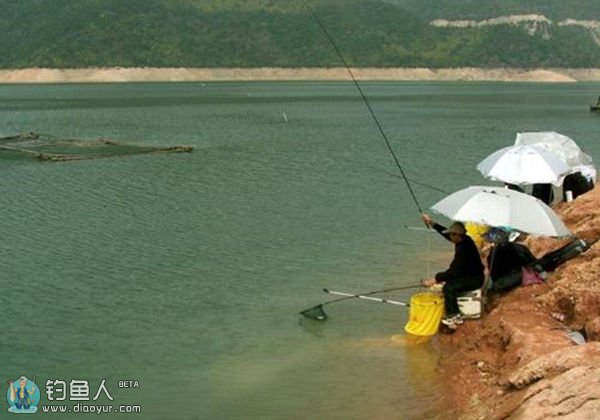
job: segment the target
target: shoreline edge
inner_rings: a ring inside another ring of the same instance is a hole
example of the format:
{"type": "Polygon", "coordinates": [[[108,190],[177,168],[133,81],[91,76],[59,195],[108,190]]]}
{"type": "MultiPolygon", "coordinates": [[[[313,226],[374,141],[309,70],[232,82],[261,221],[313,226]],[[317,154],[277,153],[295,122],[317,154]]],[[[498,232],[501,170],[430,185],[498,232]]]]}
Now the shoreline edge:
{"type": "MultiPolygon", "coordinates": [[[[195,68],[111,67],[93,67],[91,68],[38,68],[6,69],[0,70],[0,84],[89,83],[165,82],[203,82],[226,81],[339,81],[350,80],[348,72],[344,67],[319,68],[280,68],[272,67],[250,68],[195,68]]],[[[600,81],[600,68],[545,68],[533,69],[511,68],[483,68],[467,67],[465,68],[351,68],[352,72],[357,80],[370,81],[468,81],[511,82],[565,83],[592,81],[600,81]]]]}

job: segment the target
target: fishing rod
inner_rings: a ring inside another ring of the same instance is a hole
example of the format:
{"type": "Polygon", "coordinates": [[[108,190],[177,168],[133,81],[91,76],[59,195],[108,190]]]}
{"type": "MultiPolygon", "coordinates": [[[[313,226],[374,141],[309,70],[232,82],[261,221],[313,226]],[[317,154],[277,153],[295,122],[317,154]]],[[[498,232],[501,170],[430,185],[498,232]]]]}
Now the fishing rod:
{"type": "Polygon", "coordinates": [[[426,228],[410,226],[406,225],[404,225],[404,228],[410,230],[420,231],[429,232],[431,233],[435,232],[434,230],[426,228]]]}
{"type": "MultiPolygon", "coordinates": [[[[328,318],[327,314],[324,312],[323,307],[325,305],[343,301],[350,299],[358,298],[361,296],[367,296],[379,293],[383,293],[391,291],[403,290],[422,287],[424,286],[421,284],[414,285],[404,286],[379,290],[358,294],[348,294],[344,295],[345,297],[340,298],[324,302],[320,304],[300,312],[300,314],[309,319],[317,320],[322,321],[328,318]]],[[[337,294],[332,292],[325,288],[323,290],[328,293],[337,294]]]]}
{"type": "Polygon", "coordinates": [[[404,171],[380,123],[371,105],[345,59],[334,40],[312,7],[308,3],[306,0],[302,0],[303,4],[309,11],[329,41],[340,59],[361,96],[371,115],[395,162],[402,176],[415,203],[420,214],[424,213],[420,205],[404,171]]]}

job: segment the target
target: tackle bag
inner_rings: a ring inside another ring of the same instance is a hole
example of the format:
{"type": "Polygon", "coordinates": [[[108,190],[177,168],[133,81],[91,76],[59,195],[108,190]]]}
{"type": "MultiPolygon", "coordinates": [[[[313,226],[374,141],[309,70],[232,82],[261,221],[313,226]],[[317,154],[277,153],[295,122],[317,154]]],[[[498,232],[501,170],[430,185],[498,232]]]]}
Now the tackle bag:
{"type": "Polygon", "coordinates": [[[566,261],[576,257],[588,249],[591,245],[582,239],[576,239],[562,247],[543,256],[536,262],[535,267],[538,272],[540,266],[545,271],[549,272],[554,270],[566,261]]]}

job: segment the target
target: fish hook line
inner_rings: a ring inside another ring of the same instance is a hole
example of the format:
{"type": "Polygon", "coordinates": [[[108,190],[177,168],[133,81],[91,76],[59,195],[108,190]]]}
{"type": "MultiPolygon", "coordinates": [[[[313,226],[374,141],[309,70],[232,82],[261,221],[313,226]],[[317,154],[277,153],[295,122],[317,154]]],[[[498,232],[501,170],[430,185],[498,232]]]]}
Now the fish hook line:
{"type": "Polygon", "coordinates": [[[312,7],[308,4],[306,0],[302,0],[303,3],[309,11],[331,44],[350,76],[353,82],[360,94],[371,115],[395,162],[400,172],[415,203],[420,214],[424,213],[408,180],[408,178],[391,146],[387,137],[371,105],[354,75],[352,71],[331,35],[318,16],[312,7]]]}
{"type": "MultiPolygon", "coordinates": [[[[356,164],[356,165],[391,176],[398,178],[402,178],[402,176],[394,172],[394,173],[391,172],[366,163],[364,162],[346,158],[345,160],[350,163],[356,164]]],[[[434,191],[442,193],[446,195],[450,195],[450,192],[441,188],[419,181],[412,178],[407,179],[414,184],[430,189],[434,191]]]]}

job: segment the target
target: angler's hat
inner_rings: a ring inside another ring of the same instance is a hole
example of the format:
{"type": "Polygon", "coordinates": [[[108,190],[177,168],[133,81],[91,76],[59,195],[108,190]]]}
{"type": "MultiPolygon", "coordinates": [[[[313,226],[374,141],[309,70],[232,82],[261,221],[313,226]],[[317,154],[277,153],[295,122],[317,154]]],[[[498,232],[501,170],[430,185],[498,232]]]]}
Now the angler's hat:
{"type": "Polygon", "coordinates": [[[449,228],[445,229],[442,233],[446,234],[453,233],[463,235],[467,234],[466,233],[466,229],[463,223],[461,222],[456,221],[451,224],[449,228]]]}

